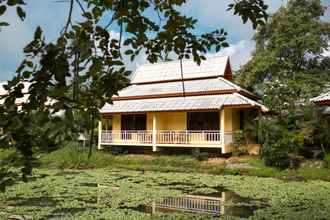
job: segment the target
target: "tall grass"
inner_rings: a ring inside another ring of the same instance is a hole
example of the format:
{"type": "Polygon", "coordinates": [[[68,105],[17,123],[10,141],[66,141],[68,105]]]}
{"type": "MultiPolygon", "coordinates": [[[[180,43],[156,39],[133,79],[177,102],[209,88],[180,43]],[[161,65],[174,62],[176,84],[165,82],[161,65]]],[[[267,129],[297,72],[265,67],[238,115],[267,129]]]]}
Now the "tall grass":
{"type": "Polygon", "coordinates": [[[307,170],[303,168],[296,170],[287,169],[285,170],[279,170],[275,168],[266,167],[261,160],[256,157],[252,157],[244,162],[251,164],[252,168],[228,168],[223,164],[218,164],[201,162],[189,156],[182,156],[148,155],[129,155],[113,155],[109,153],[100,151],[95,151],[89,159],[88,156],[88,152],[79,152],[72,146],[69,145],[51,153],[44,155],[40,160],[42,167],[51,168],[68,168],[75,169],[98,168],[104,168],[104,167],[135,170],[155,171],[164,172],[172,172],[205,173],[218,175],[222,174],[231,175],[241,175],[265,177],[271,177],[287,179],[321,179],[330,181],[330,174],[329,169],[325,169],[311,168],[307,170]]]}

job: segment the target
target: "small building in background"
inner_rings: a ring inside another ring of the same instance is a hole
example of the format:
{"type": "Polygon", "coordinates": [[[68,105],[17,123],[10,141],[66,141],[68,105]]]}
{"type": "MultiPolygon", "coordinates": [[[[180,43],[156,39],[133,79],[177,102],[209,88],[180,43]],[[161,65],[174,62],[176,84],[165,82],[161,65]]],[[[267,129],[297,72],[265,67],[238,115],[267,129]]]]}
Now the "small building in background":
{"type": "Polygon", "coordinates": [[[330,91],[329,91],[327,92],[326,92],[322,94],[321,95],[311,99],[311,103],[312,102],[317,105],[325,108],[323,109],[322,113],[326,115],[330,115],[330,91]]]}

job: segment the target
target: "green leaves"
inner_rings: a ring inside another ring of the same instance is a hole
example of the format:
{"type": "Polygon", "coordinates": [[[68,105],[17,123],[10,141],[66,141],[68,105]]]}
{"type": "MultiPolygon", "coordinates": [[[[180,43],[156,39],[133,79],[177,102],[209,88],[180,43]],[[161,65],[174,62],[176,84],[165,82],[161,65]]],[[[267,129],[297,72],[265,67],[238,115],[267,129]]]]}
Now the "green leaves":
{"type": "MultiPolygon", "coordinates": [[[[25,19],[26,15],[25,11],[24,11],[20,5],[24,5],[25,3],[25,1],[23,0],[6,0],[8,1],[3,0],[1,1],[0,2],[0,16],[4,15],[8,8],[8,6],[11,7],[15,7],[16,5],[16,11],[19,18],[23,21],[25,19]]],[[[2,21],[0,21],[0,27],[7,26],[9,26],[9,23],[2,21]]]]}
{"type": "Polygon", "coordinates": [[[0,8],[0,16],[4,14],[7,8],[5,5],[1,5],[0,8]]]}
{"type": "Polygon", "coordinates": [[[0,21],[0,27],[7,26],[9,26],[9,23],[7,22],[0,21]]]}
{"type": "Polygon", "coordinates": [[[24,10],[19,6],[15,9],[17,9],[17,14],[22,21],[24,21],[24,20],[26,16],[26,14],[24,10]]]}
{"type": "Polygon", "coordinates": [[[235,15],[237,14],[241,16],[243,23],[245,23],[249,20],[253,24],[253,28],[255,29],[260,25],[264,25],[268,18],[268,13],[267,15],[266,11],[268,7],[264,2],[263,0],[241,0],[229,5],[227,10],[233,10],[235,15]]]}

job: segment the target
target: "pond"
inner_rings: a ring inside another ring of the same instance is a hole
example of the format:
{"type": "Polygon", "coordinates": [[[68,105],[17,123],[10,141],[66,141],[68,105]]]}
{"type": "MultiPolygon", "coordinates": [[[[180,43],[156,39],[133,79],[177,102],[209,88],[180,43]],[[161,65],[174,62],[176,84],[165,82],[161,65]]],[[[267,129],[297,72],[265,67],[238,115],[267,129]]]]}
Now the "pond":
{"type": "Polygon", "coordinates": [[[254,211],[262,208],[267,207],[267,203],[263,200],[258,200],[250,198],[245,198],[240,196],[236,193],[232,191],[227,190],[221,187],[218,187],[219,191],[217,193],[203,194],[189,194],[184,196],[178,197],[170,197],[168,196],[154,201],[149,204],[143,204],[136,207],[131,208],[127,207],[119,207],[127,210],[127,208],[151,214],[154,214],[158,212],[162,213],[166,213],[181,212],[202,214],[215,216],[228,215],[237,216],[246,218],[253,215],[254,211]],[[258,204],[254,203],[256,202],[261,202],[258,204]]]}
{"type": "Polygon", "coordinates": [[[121,170],[94,169],[96,170],[68,170],[64,171],[54,170],[37,170],[36,176],[41,178],[33,178],[27,183],[20,183],[11,187],[4,193],[0,194],[0,219],[6,219],[14,215],[19,216],[23,219],[168,219],[244,219],[250,218],[255,219],[301,219],[301,215],[306,219],[330,219],[330,183],[322,181],[309,181],[305,182],[291,181],[285,181],[269,178],[230,176],[218,176],[199,174],[142,172],[121,170]]]}

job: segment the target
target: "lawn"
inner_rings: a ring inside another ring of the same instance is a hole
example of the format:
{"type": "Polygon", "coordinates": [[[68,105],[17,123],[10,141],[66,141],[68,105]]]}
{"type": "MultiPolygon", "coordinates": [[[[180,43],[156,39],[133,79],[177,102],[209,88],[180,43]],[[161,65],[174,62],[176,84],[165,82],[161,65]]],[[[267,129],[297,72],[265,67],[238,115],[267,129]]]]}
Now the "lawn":
{"type": "Polygon", "coordinates": [[[217,175],[240,175],[247,176],[270,177],[278,178],[286,180],[292,180],[296,179],[303,180],[321,180],[330,181],[330,170],[326,167],[321,168],[313,166],[302,167],[298,169],[289,169],[281,170],[270,167],[266,167],[258,156],[240,157],[227,159],[215,158],[204,161],[199,161],[187,155],[173,155],[169,156],[163,155],[140,155],[136,154],[118,155],[113,155],[109,153],[97,151],[93,153],[92,157],[88,158],[86,152],[79,153],[72,148],[66,147],[40,157],[39,161],[41,167],[52,168],[69,169],[104,168],[109,167],[114,168],[141,171],[139,170],[162,172],[203,173],[217,175]]]}
{"type": "Polygon", "coordinates": [[[6,192],[0,195],[0,219],[5,219],[12,214],[23,215],[28,218],[37,219],[220,219],[240,219],[240,217],[248,217],[252,219],[330,219],[330,182],[320,180],[300,181],[291,181],[268,178],[245,176],[200,174],[195,173],[140,171],[132,171],[121,169],[99,168],[86,170],[68,169],[63,170],[57,169],[35,169],[34,174],[36,178],[32,178],[26,183],[19,183],[8,188],[6,192]],[[188,195],[197,195],[217,197],[232,195],[235,191],[236,195],[220,203],[223,208],[220,216],[214,214],[203,214],[183,212],[170,212],[157,208],[153,214],[144,211],[148,209],[140,205],[149,205],[153,202],[164,201],[164,198],[184,198],[188,195]]]}

